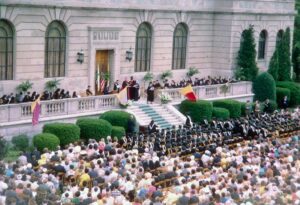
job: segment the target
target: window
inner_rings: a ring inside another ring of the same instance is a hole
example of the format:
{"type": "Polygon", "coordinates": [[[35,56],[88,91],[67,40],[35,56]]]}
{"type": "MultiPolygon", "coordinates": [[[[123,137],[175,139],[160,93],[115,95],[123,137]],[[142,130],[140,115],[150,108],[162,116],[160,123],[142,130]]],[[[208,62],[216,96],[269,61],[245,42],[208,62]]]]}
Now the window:
{"type": "Polygon", "coordinates": [[[13,78],[13,36],[14,34],[13,29],[10,23],[4,20],[0,20],[0,80],[12,80],[13,78]]]}
{"type": "Polygon", "coordinates": [[[66,45],[66,32],[64,27],[61,23],[57,21],[52,21],[54,22],[50,23],[47,29],[45,43],[46,41],[45,58],[45,77],[61,77],[65,75],[65,67],[66,45]]]}
{"type": "Polygon", "coordinates": [[[151,27],[148,23],[142,23],[139,27],[137,31],[136,40],[136,45],[135,64],[135,72],[140,72],[149,71],[150,69],[151,48],[151,40],[152,36],[151,27]]]}
{"type": "Polygon", "coordinates": [[[283,30],[279,30],[276,37],[276,46],[278,46],[281,41],[282,41],[284,32],[283,30]]]}
{"type": "Polygon", "coordinates": [[[267,32],[268,31],[265,30],[261,31],[261,32],[259,36],[259,42],[258,55],[258,59],[265,59],[266,47],[267,36],[267,32]]]}
{"type": "Polygon", "coordinates": [[[177,25],[174,32],[173,41],[173,49],[172,64],[172,68],[175,69],[184,69],[185,67],[186,61],[186,57],[187,39],[187,29],[185,25],[181,23],[177,25]]]}

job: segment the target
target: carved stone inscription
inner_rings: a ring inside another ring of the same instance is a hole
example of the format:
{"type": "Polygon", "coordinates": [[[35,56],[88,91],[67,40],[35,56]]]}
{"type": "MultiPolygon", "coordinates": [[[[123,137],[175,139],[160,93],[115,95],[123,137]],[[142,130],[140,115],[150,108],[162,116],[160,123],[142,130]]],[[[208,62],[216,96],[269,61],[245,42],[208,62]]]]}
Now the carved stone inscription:
{"type": "Polygon", "coordinates": [[[93,41],[118,41],[119,39],[119,31],[105,30],[101,30],[103,31],[93,31],[93,41]]]}

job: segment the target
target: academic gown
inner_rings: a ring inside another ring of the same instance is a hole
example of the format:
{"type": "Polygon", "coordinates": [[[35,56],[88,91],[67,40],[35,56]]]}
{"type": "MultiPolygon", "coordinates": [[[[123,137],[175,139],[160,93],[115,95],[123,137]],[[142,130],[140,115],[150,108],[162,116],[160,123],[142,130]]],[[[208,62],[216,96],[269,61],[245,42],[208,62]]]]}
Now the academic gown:
{"type": "Polygon", "coordinates": [[[157,126],[154,121],[151,121],[149,125],[148,126],[148,130],[149,134],[154,133],[157,131],[157,126]]]}
{"type": "Polygon", "coordinates": [[[133,99],[134,101],[138,101],[139,99],[139,88],[140,88],[138,83],[134,82],[136,83],[133,85],[133,99]]]}
{"type": "Polygon", "coordinates": [[[136,82],[134,80],[130,80],[128,84],[128,99],[133,100],[134,100],[134,96],[135,90],[134,86],[136,82]]]}
{"type": "Polygon", "coordinates": [[[147,89],[147,102],[153,102],[154,100],[154,87],[153,86],[149,86],[147,89]]]}

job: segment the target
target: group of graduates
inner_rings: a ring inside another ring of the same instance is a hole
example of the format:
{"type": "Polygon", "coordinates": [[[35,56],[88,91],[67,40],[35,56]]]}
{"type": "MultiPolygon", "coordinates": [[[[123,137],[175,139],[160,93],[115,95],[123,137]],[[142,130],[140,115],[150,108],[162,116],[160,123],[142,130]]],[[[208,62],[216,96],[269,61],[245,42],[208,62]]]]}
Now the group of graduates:
{"type": "MultiPolygon", "coordinates": [[[[184,79],[176,83],[173,79],[171,82],[167,79],[166,79],[161,83],[157,80],[150,82],[148,86],[145,91],[147,94],[147,102],[153,103],[155,96],[155,92],[157,89],[172,88],[179,88],[184,87],[190,84],[193,86],[199,86],[219,84],[230,83],[237,82],[231,78],[213,77],[208,76],[207,78],[196,78],[193,80],[190,78],[186,80],[184,79]]],[[[106,85],[103,94],[118,93],[127,86],[128,92],[128,100],[138,101],[140,98],[140,85],[138,81],[131,76],[129,80],[125,79],[121,85],[117,79],[113,85],[113,91],[109,93],[109,87],[110,86],[106,85]]],[[[12,93],[7,95],[3,95],[0,99],[0,105],[9,104],[20,103],[33,102],[41,96],[36,92],[28,93],[20,92],[16,94],[12,93]]],[[[57,88],[54,92],[45,91],[42,93],[41,100],[65,99],[66,98],[76,98],[81,96],[74,91],[71,95],[71,93],[62,89],[57,88]]],[[[86,91],[85,95],[90,97],[93,93],[90,86],[89,86],[86,91]]]]}
{"type": "MultiPolygon", "coordinates": [[[[197,86],[211,85],[218,84],[232,83],[237,82],[236,80],[229,78],[216,77],[212,77],[208,76],[207,78],[195,78],[193,81],[191,78],[187,79],[188,80],[184,79],[176,83],[173,79],[171,82],[167,79],[163,80],[161,84],[159,80],[150,81],[147,88],[146,87],[145,92],[147,95],[147,102],[149,103],[153,103],[155,96],[155,91],[159,89],[174,88],[180,88],[184,87],[188,85],[197,86]]],[[[138,81],[133,78],[133,76],[131,76],[129,81],[125,78],[121,85],[118,79],[115,81],[113,87],[113,93],[118,93],[125,88],[127,88],[128,94],[128,98],[129,100],[138,101],[140,98],[140,85],[138,81]]]]}
{"type": "Polygon", "coordinates": [[[3,95],[0,99],[0,105],[10,104],[21,103],[33,102],[39,98],[44,101],[49,100],[54,100],[70,98],[76,98],[80,96],[78,95],[75,90],[72,95],[71,95],[69,91],[65,91],[64,89],[57,88],[54,92],[52,92],[45,90],[42,94],[42,95],[39,94],[35,91],[31,93],[32,92],[23,93],[25,92],[20,92],[15,95],[12,93],[8,95],[3,95]]]}
{"type": "Polygon", "coordinates": [[[190,78],[186,80],[184,79],[178,82],[175,82],[173,79],[170,83],[168,79],[167,79],[163,81],[163,88],[181,88],[186,86],[190,84],[190,85],[195,86],[216,85],[214,84],[236,83],[237,81],[231,78],[213,77],[209,76],[206,78],[196,78],[193,80],[190,78]]]}
{"type": "Polygon", "coordinates": [[[297,112],[292,114],[288,111],[276,112],[272,114],[252,114],[244,118],[226,120],[226,121],[213,120],[209,122],[206,120],[199,124],[193,123],[188,116],[185,126],[179,126],[178,130],[176,127],[159,130],[158,131],[157,126],[153,120],[149,124],[147,133],[136,133],[128,135],[123,141],[128,149],[138,149],[140,153],[144,153],[147,150],[153,150],[160,156],[167,155],[171,153],[176,153],[181,156],[198,152],[202,152],[205,150],[210,150],[213,154],[217,146],[223,146],[241,142],[245,140],[250,140],[262,138],[267,138],[273,135],[278,135],[299,130],[299,113],[297,108],[297,112]]]}

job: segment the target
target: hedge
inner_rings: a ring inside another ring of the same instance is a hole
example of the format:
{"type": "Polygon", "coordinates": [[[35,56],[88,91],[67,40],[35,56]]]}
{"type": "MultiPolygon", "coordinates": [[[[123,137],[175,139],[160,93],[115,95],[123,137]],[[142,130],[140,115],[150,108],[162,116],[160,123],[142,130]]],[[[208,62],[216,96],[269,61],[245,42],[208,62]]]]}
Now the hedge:
{"type": "Polygon", "coordinates": [[[126,132],[125,129],[123,127],[117,126],[112,126],[111,136],[113,137],[117,137],[119,139],[123,137],[123,135],[124,137],[126,132]]]}
{"type": "Polygon", "coordinates": [[[98,119],[94,119],[85,118],[81,119],[78,119],[76,123],[80,128],[80,138],[83,139],[87,139],[85,140],[91,139],[100,140],[101,138],[105,138],[110,135],[111,135],[112,127],[112,125],[108,122],[106,120],[98,119]]]}
{"type": "Polygon", "coordinates": [[[287,96],[288,100],[289,101],[290,101],[291,93],[291,91],[289,89],[285,88],[277,87],[276,89],[277,103],[280,108],[282,108],[282,102],[285,96],[287,96]]]}
{"type": "MultiPolygon", "coordinates": [[[[268,110],[265,111],[268,113],[273,113],[277,108],[277,103],[274,101],[270,100],[270,102],[269,100],[270,106],[268,110]]],[[[261,104],[263,104],[262,108],[263,106],[263,111],[264,109],[264,103],[261,104]]]]}
{"type": "Polygon", "coordinates": [[[56,135],[60,140],[61,147],[62,146],[64,146],[79,140],[80,138],[80,129],[77,125],[69,123],[53,123],[49,124],[45,124],[43,128],[43,132],[46,133],[50,133],[56,135]]]}
{"type": "Polygon", "coordinates": [[[212,113],[214,118],[218,119],[219,120],[226,120],[230,118],[230,114],[228,110],[224,108],[214,107],[213,106],[213,111],[212,113]]]}
{"type": "Polygon", "coordinates": [[[19,136],[15,136],[13,137],[11,143],[12,141],[12,143],[15,147],[16,148],[21,151],[26,151],[29,146],[29,139],[27,135],[17,135],[19,136]]]}
{"type": "Polygon", "coordinates": [[[124,111],[115,111],[111,110],[113,111],[108,111],[102,114],[101,114],[99,118],[108,121],[110,123],[112,124],[110,125],[124,127],[125,130],[128,131],[128,125],[129,120],[133,120],[130,118],[133,116],[134,123],[136,122],[135,117],[131,114],[124,111]]]}
{"type": "Polygon", "coordinates": [[[57,149],[57,148],[60,143],[60,141],[58,137],[53,134],[49,133],[40,133],[42,134],[35,135],[33,138],[33,143],[36,148],[40,151],[43,151],[44,148],[48,148],[49,150],[53,150],[57,149]]]}
{"type": "Polygon", "coordinates": [[[255,102],[257,100],[261,102],[265,101],[267,99],[272,100],[276,100],[276,84],[274,79],[270,73],[264,72],[257,76],[253,82],[253,93],[255,94],[254,98],[255,102]]]}
{"type": "Polygon", "coordinates": [[[290,100],[289,105],[292,106],[296,106],[300,104],[300,84],[293,82],[284,81],[280,82],[277,82],[277,87],[285,88],[290,90],[290,100]]]}
{"type": "Polygon", "coordinates": [[[213,106],[216,107],[226,108],[229,112],[230,114],[230,118],[239,118],[241,115],[241,103],[235,100],[225,99],[227,100],[221,100],[213,101],[213,106]]]}
{"type": "Polygon", "coordinates": [[[205,119],[209,121],[211,120],[212,116],[212,111],[213,107],[211,102],[202,100],[198,100],[197,102],[187,101],[189,100],[186,100],[182,101],[179,107],[180,112],[181,112],[184,114],[188,114],[191,118],[193,122],[201,122],[205,119]]]}

